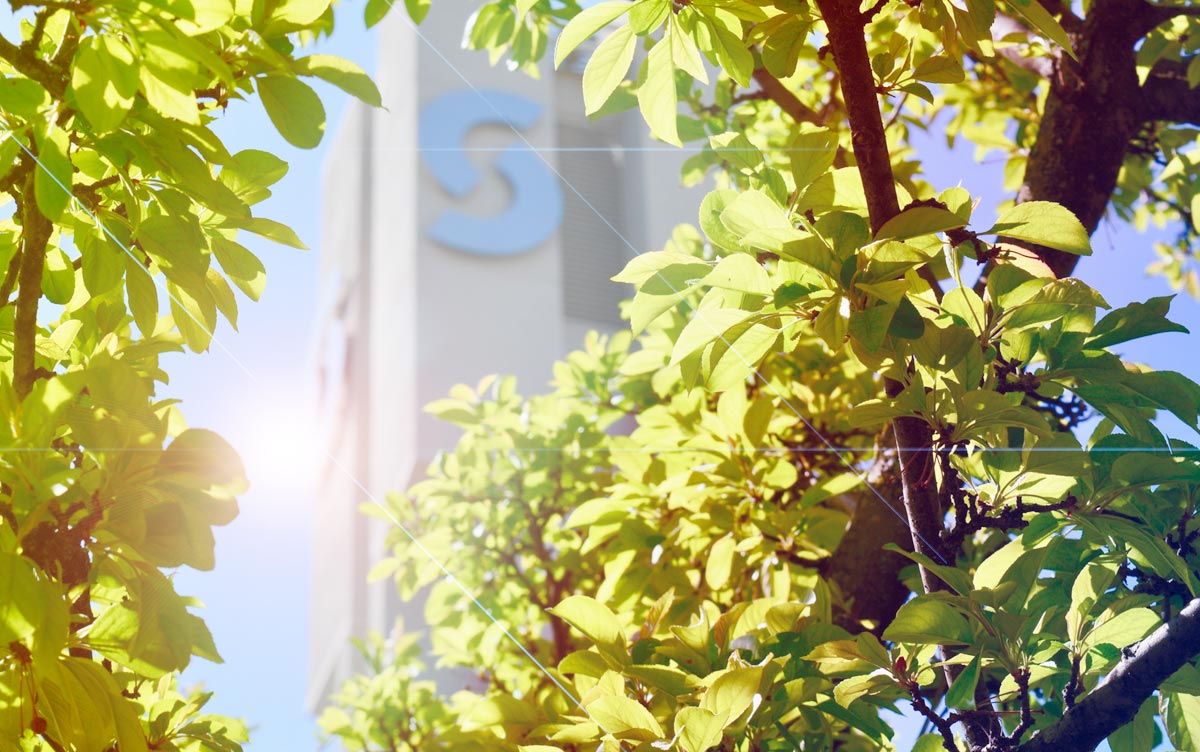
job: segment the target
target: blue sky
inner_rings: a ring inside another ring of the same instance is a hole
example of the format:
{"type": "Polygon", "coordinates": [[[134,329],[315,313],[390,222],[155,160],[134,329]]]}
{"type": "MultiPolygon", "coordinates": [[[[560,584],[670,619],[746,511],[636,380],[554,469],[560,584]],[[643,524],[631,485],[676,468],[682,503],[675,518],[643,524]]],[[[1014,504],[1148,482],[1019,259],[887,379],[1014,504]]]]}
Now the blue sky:
{"type": "MultiPolygon", "coordinates": [[[[231,525],[217,531],[217,569],[213,572],[179,571],[175,576],[179,591],[198,597],[207,607],[203,614],[227,663],[218,666],[198,659],[185,673],[185,683],[202,682],[217,693],[212,709],[246,718],[254,726],[252,750],[314,750],[315,726],[303,709],[307,675],[311,524],[315,462],[312,455],[313,335],[317,304],[322,162],[348,99],[332,87],[318,86],[328,113],[327,137],[321,148],[307,152],[290,147],[275,132],[259,104],[234,103],[218,129],[231,151],[251,147],[272,151],[289,161],[290,173],[256,212],[292,226],[313,250],[297,251],[245,238],[268,268],[268,287],[261,303],[242,305],[240,332],[218,329],[219,345],[206,355],[173,356],[164,364],[173,378],[165,394],[181,398],[192,425],[214,429],[228,438],[245,456],[253,487],[241,500],[242,515],[231,525]]],[[[1151,258],[1150,239],[1131,230],[1102,227],[1093,240],[1097,256],[1082,261],[1078,274],[1099,289],[1114,306],[1169,292],[1165,281],[1143,274],[1151,258]]],[[[939,189],[959,184],[984,199],[979,215],[983,223],[1000,199],[1002,164],[975,164],[969,146],[926,163],[926,174],[939,189]]],[[[1198,376],[1197,335],[1170,334],[1125,345],[1125,357],[1198,376]]],[[[318,51],[345,56],[373,72],[377,35],[364,30],[355,5],[343,6],[341,27],[318,51]]],[[[1183,296],[1176,300],[1172,318],[1200,333],[1200,306],[1183,296]]],[[[912,724],[904,724],[900,734],[910,736],[912,724]]],[[[11,17],[0,23],[9,34],[11,17]]]]}

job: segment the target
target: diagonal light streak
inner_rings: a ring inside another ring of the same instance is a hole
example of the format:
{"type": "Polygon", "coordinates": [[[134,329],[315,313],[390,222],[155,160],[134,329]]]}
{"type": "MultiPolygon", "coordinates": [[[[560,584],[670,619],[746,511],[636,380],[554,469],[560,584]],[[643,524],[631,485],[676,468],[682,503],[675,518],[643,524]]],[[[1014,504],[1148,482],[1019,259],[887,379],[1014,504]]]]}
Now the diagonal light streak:
{"type": "MultiPolygon", "coordinates": [[[[690,308],[695,316],[706,324],[722,343],[741,360],[743,364],[795,414],[799,420],[835,454],[908,529],[932,551],[943,564],[948,564],[935,545],[910,526],[907,516],[890,503],[853,463],[836,447],[767,379],[725,338],[724,334],[711,324],[701,311],[685,299],[684,294],[665,277],[659,269],[654,274],[690,308]]],[[[642,254],[544,155],[488,98],[482,91],[459,70],[421,31],[406,14],[405,19],[419,39],[460,79],[470,88],[523,143],[636,257],[642,254]]]]}

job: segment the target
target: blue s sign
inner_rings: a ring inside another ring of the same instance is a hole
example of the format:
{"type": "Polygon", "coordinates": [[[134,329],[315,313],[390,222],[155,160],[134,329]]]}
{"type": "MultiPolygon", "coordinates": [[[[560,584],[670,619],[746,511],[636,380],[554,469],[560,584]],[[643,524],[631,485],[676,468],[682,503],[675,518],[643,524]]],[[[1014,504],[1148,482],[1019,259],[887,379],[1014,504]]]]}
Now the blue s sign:
{"type": "MultiPolygon", "coordinates": [[[[563,216],[563,195],[555,175],[523,142],[516,142],[499,153],[494,166],[510,184],[513,196],[510,205],[497,215],[478,216],[451,210],[444,212],[428,230],[430,237],[444,245],[474,254],[489,256],[510,256],[533,250],[541,244],[558,228],[563,216]]],[[[479,185],[481,176],[463,149],[467,135],[476,126],[487,124],[508,125],[522,130],[534,126],[542,110],[536,102],[510,93],[493,90],[462,90],[443,95],[424,107],[419,118],[419,146],[424,164],[447,193],[459,199],[468,195],[479,185]]]]}

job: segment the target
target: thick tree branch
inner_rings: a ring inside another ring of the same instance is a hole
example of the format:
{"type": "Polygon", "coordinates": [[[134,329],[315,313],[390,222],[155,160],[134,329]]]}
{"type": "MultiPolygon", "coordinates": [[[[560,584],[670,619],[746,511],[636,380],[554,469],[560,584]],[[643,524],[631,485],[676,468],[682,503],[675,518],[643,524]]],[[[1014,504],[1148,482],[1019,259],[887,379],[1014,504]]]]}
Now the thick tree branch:
{"type": "Polygon", "coordinates": [[[872,233],[900,212],[886,139],[878,101],[877,90],[864,35],[865,19],[854,0],[818,0],[817,4],[828,29],[830,46],[839,72],[842,94],[850,127],[854,155],[860,171],[865,192],[872,233]]]}
{"type": "Polygon", "coordinates": [[[0,58],[12,65],[19,73],[43,85],[54,99],[62,100],[67,86],[67,79],[50,64],[37,57],[33,51],[19,47],[0,35],[0,58]]]}
{"type": "Polygon", "coordinates": [[[1160,25],[1176,17],[1183,16],[1200,16],[1200,6],[1185,6],[1177,4],[1145,2],[1136,25],[1136,30],[1140,35],[1144,35],[1160,25]]]}
{"type": "Polygon", "coordinates": [[[1170,676],[1200,652],[1200,597],[1187,604],[1175,620],[1162,626],[1135,647],[1104,680],[1101,685],[1068,710],[1062,718],[1038,732],[1031,740],[1019,747],[1020,752],[1090,752],[1107,736],[1131,721],[1143,703],[1170,676]]]}
{"type": "Polygon", "coordinates": [[[1161,61],[1154,66],[1141,89],[1141,105],[1143,118],[1147,121],[1163,121],[1179,123],[1200,124],[1200,91],[1191,87],[1187,78],[1187,63],[1176,61],[1161,61]]]}
{"type": "MultiPolygon", "coordinates": [[[[1089,232],[1093,232],[1106,211],[1130,142],[1144,121],[1136,68],[1135,43],[1140,39],[1146,5],[1145,0],[1096,0],[1071,41],[1080,61],[1076,62],[1064,54],[1058,60],[1035,143],[1030,154],[1018,201],[1042,200],[1060,203],[1075,213],[1089,232]]],[[[1040,246],[1033,249],[1059,278],[1070,275],[1080,257],[1040,246]]]]}

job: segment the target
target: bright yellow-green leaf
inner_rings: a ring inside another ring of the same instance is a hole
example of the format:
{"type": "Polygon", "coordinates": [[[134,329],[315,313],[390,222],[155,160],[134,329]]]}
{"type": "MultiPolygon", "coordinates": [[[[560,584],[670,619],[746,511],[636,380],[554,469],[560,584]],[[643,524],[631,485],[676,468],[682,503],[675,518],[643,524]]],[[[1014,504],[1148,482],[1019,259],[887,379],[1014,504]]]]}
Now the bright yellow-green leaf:
{"type": "Polygon", "coordinates": [[[381,95],[376,85],[371,79],[357,64],[340,57],[322,54],[314,54],[296,60],[292,69],[299,75],[317,77],[337,87],[367,104],[377,108],[382,106],[381,95]]]}
{"type": "Polygon", "coordinates": [[[704,283],[714,287],[765,296],[772,294],[773,290],[766,270],[749,254],[736,253],[721,259],[716,266],[704,279],[704,283]]]}
{"type": "Polygon", "coordinates": [[[708,586],[714,590],[720,590],[726,586],[732,573],[736,541],[730,534],[717,540],[710,549],[705,568],[705,578],[708,586]]]}
{"type": "Polygon", "coordinates": [[[51,126],[48,134],[37,139],[37,158],[35,176],[35,197],[39,210],[48,220],[57,221],[68,207],[71,201],[73,177],[73,168],[68,155],[69,144],[67,131],[51,126]]]}
{"type": "Polygon", "coordinates": [[[556,42],[554,63],[556,68],[583,42],[627,12],[635,3],[614,0],[609,2],[601,2],[585,9],[572,19],[559,35],[556,42]]]}
{"type": "Polygon", "coordinates": [[[677,22],[672,21],[668,26],[667,37],[670,45],[672,61],[677,68],[684,71],[703,84],[708,84],[708,75],[699,51],[694,40],[677,22]]]}
{"type": "Polygon", "coordinates": [[[708,689],[701,701],[700,707],[726,719],[727,724],[737,720],[755,703],[755,696],[759,694],[763,673],[762,667],[732,668],[719,676],[708,689]]]}
{"type": "Polygon", "coordinates": [[[726,718],[722,715],[703,708],[689,706],[680,709],[675,718],[675,730],[678,737],[678,743],[683,752],[705,752],[721,743],[726,718]]]}
{"type": "Polygon", "coordinates": [[[1162,624],[1161,618],[1153,611],[1147,608],[1133,608],[1119,613],[1094,627],[1084,638],[1085,643],[1091,646],[1106,644],[1119,648],[1125,647],[1144,638],[1162,624]]]}
{"type": "Polygon", "coordinates": [[[678,133],[677,119],[678,115],[678,101],[675,78],[676,68],[672,59],[669,43],[659,43],[654,46],[648,55],[645,78],[638,87],[637,94],[640,110],[654,137],[673,145],[682,146],[678,133]]]}
{"type": "Polygon", "coordinates": [[[79,107],[94,129],[101,133],[111,130],[119,125],[131,108],[138,90],[140,64],[130,48],[116,35],[90,35],[80,41],[72,70],[72,87],[79,107]]]}
{"type": "Polygon", "coordinates": [[[565,599],[556,606],[549,609],[551,613],[567,622],[598,645],[611,646],[624,646],[624,639],[621,633],[620,623],[608,607],[592,598],[580,595],[573,595],[565,599]]]}
{"type": "Polygon", "coordinates": [[[973,638],[973,632],[965,617],[948,604],[939,599],[923,596],[909,601],[902,606],[894,619],[884,632],[883,639],[902,642],[939,644],[944,645],[970,644],[973,638]]]}
{"type": "Polygon", "coordinates": [[[272,21],[298,26],[307,26],[317,20],[329,7],[331,0],[280,0],[274,6],[271,16],[272,21]]]}
{"type": "Polygon", "coordinates": [[[903,240],[965,226],[966,222],[955,213],[936,206],[914,206],[903,211],[884,224],[875,235],[876,239],[892,239],[903,240]]]}
{"type": "Polygon", "coordinates": [[[69,258],[62,249],[55,247],[47,250],[45,257],[42,281],[42,291],[50,302],[62,305],[67,303],[74,294],[76,273],[69,258]]]}
{"type": "Polygon", "coordinates": [[[297,147],[308,149],[315,148],[321,141],[325,127],[325,111],[320,99],[309,85],[293,77],[277,75],[269,75],[256,79],[259,94],[268,115],[278,131],[288,142],[297,147]]]}
{"type": "Polygon", "coordinates": [[[1091,248],[1088,233],[1080,221],[1068,210],[1060,205],[1045,201],[1029,201],[1014,206],[1002,212],[996,224],[983,233],[1018,239],[1078,255],[1091,255],[1091,248]]]}
{"type": "Polygon", "coordinates": [[[583,76],[583,95],[587,114],[592,114],[601,108],[608,100],[618,85],[623,81],[633,59],[637,38],[628,26],[623,26],[611,34],[599,44],[586,65],[583,76]]]}
{"type": "Polygon", "coordinates": [[[647,709],[637,702],[624,696],[607,695],[590,702],[586,707],[589,716],[606,732],[619,737],[645,741],[661,739],[664,733],[660,725],[647,709]]]}

